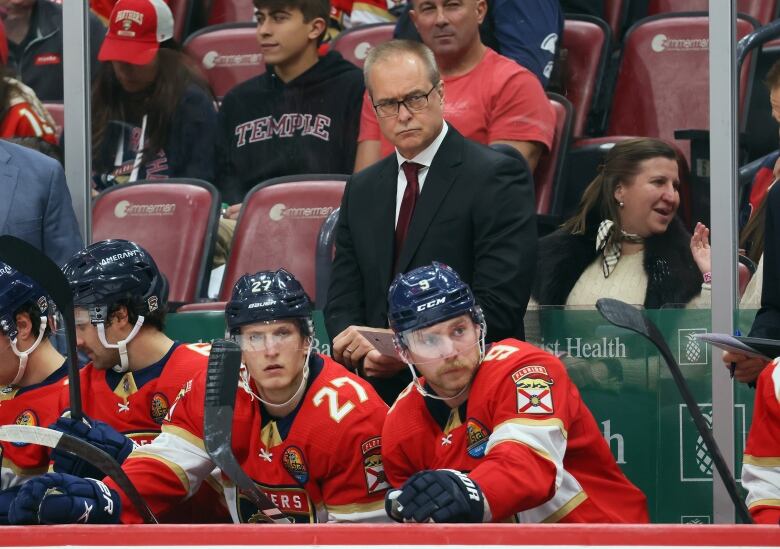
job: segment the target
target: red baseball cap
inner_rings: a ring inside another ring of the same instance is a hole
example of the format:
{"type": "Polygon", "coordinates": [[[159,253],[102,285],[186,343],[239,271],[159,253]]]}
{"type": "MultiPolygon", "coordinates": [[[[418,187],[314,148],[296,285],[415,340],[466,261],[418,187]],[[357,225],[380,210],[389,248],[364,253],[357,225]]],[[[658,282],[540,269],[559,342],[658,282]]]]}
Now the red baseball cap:
{"type": "Polygon", "coordinates": [[[118,0],[114,6],[109,19],[109,28],[98,55],[99,61],[119,61],[139,65],[150,63],[159,49],[160,43],[173,37],[174,23],[171,11],[167,4],[162,0],[118,0]]]}

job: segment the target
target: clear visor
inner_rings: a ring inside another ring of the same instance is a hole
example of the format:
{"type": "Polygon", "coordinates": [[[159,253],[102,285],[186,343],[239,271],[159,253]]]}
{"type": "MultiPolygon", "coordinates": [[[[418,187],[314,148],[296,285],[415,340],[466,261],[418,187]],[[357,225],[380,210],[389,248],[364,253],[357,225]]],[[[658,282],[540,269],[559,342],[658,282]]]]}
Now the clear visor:
{"type": "Polygon", "coordinates": [[[283,350],[296,349],[307,349],[309,346],[309,338],[301,336],[300,332],[284,327],[263,333],[253,332],[233,335],[232,338],[240,347],[245,352],[278,352],[283,350]]]}
{"type": "Polygon", "coordinates": [[[469,316],[463,316],[430,327],[402,332],[401,338],[412,362],[416,364],[448,359],[471,351],[479,347],[480,341],[480,328],[469,316]]]}
{"type": "Polygon", "coordinates": [[[90,316],[87,310],[78,308],[79,309],[75,309],[75,320],[76,326],[81,326],[91,324],[90,316]]]}

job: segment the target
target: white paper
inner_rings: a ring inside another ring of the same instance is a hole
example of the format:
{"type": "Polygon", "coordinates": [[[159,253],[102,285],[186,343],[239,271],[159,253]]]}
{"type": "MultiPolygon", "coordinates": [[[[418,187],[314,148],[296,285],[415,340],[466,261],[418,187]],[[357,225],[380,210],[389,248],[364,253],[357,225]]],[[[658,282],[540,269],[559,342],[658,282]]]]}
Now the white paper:
{"type": "Polygon", "coordinates": [[[757,357],[769,360],[771,359],[760,352],[740,341],[730,334],[720,333],[698,333],[693,336],[721,349],[741,354],[752,357],[757,357]]]}

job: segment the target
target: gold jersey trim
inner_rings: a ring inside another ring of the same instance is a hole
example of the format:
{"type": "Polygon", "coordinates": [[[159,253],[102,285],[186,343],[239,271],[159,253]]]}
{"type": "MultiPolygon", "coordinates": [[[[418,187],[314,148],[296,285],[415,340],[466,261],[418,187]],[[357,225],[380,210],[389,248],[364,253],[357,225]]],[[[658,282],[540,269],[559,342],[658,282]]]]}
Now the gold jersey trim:
{"type": "Polygon", "coordinates": [[[165,424],[162,427],[162,432],[164,432],[180,438],[197,447],[205,452],[205,446],[203,440],[197,437],[185,429],[173,425],[165,424]]]}
{"type": "Polygon", "coordinates": [[[743,457],[743,464],[747,464],[762,467],[780,467],[780,457],[775,457],[771,456],[765,457],[760,457],[744,454],[743,457]]]}
{"type": "Polygon", "coordinates": [[[557,418],[540,419],[518,418],[514,418],[501,423],[492,430],[495,432],[502,426],[506,424],[516,424],[534,427],[545,426],[553,426],[558,428],[561,432],[565,440],[568,439],[568,433],[564,426],[563,422],[557,418]]]}

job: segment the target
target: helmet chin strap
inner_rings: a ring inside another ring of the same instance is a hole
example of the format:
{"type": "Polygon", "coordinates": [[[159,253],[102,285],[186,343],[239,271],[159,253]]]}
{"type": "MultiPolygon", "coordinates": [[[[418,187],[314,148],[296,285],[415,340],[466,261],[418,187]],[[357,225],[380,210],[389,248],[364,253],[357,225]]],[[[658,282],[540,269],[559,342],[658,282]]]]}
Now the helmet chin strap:
{"type": "Polygon", "coordinates": [[[18,351],[17,344],[18,337],[11,340],[11,347],[14,353],[19,359],[19,364],[17,373],[15,377],[9,385],[13,386],[20,382],[24,375],[29,357],[37,348],[43,340],[44,334],[48,321],[47,316],[41,316],[40,318],[39,333],[36,340],[30,348],[25,351],[18,351]]]}
{"type": "Polygon", "coordinates": [[[106,349],[118,349],[120,357],[120,364],[112,367],[115,372],[124,373],[129,369],[128,353],[127,346],[137,334],[140,330],[144,322],[144,317],[139,315],[134,327],[125,339],[119,341],[115,344],[108,343],[105,334],[105,326],[103,322],[98,323],[96,326],[100,342],[106,349]]]}
{"type": "Polygon", "coordinates": [[[249,394],[251,398],[256,398],[268,408],[272,410],[276,410],[284,408],[299,398],[305,389],[310,372],[309,361],[313,346],[313,342],[311,337],[309,337],[309,342],[305,359],[303,365],[303,374],[299,385],[294,394],[286,402],[279,404],[268,401],[262,398],[252,390],[249,380],[249,374],[246,367],[242,362],[240,376],[240,385],[243,390],[249,394]]]}
{"type": "Polygon", "coordinates": [[[456,399],[463,395],[469,389],[484,358],[485,354],[485,343],[486,325],[483,318],[480,322],[479,353],[479,357],[478,364],[474,371],[470,380],[458,393],[452,396],[444,397],[427,392],[420,382],[415,370],[414,365],[409,359],[406,352],[396,342],[396,347],[399,354],[410,369],[412,375],[415,388],[423,397],[444,401],[448,401],[456,399]]]}

